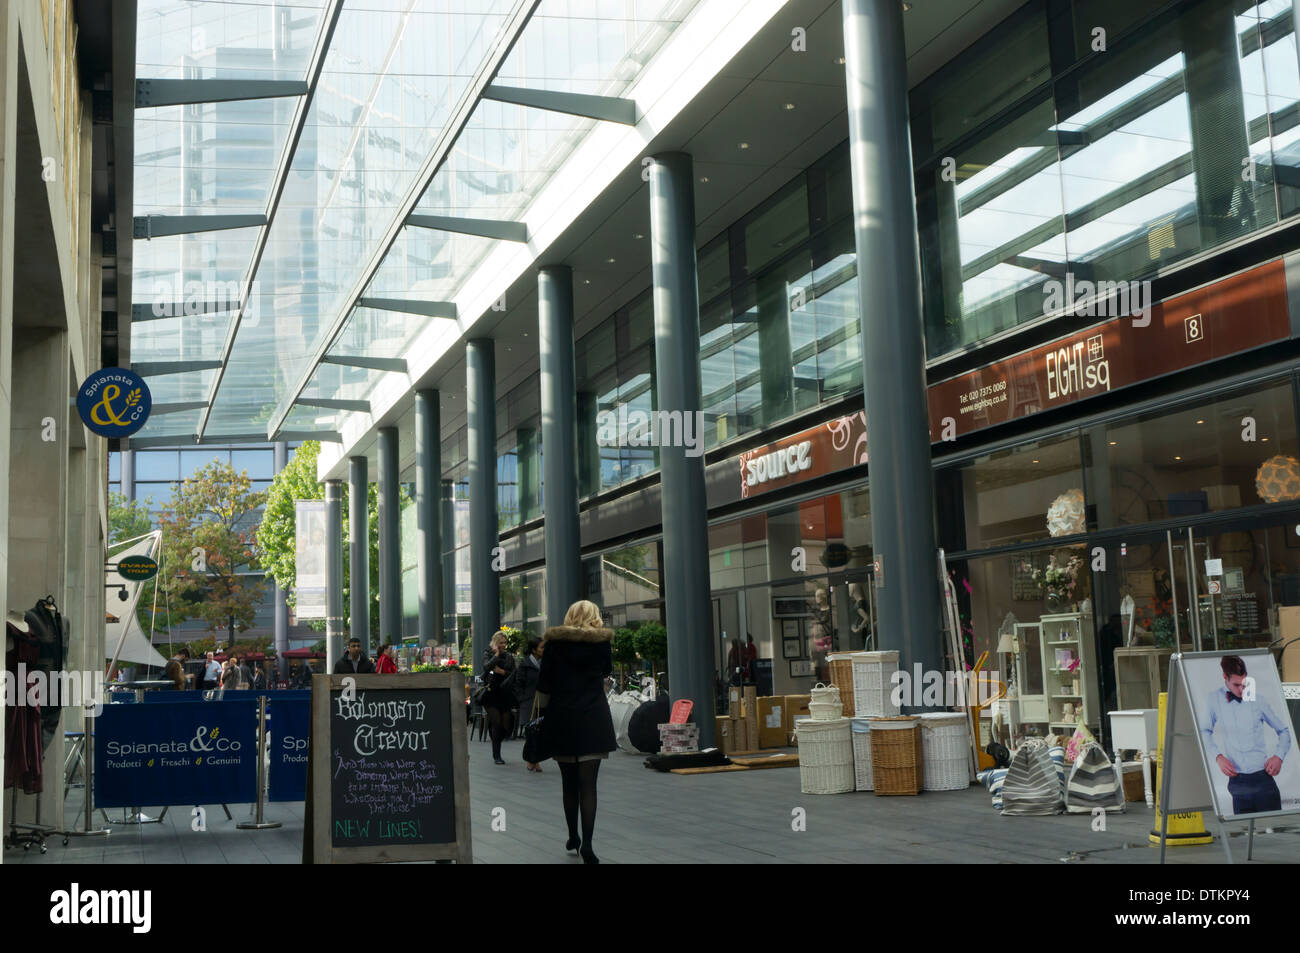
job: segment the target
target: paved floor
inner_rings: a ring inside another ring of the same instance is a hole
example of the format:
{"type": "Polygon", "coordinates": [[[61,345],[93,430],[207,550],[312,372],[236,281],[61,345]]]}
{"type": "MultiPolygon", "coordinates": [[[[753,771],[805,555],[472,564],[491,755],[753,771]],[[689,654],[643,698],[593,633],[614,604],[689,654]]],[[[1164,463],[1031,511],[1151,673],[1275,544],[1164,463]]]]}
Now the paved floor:
{"type": "MultiPolygon", "coordinates": [[[[643,768],[641,757],[615,752],[602,767],[595,847],[605,863],[1036,863],[1158,863],[1158,850],[1146,845],[1154,813],[1136,804],[1126,814],[1106,816],[1106,831],[1093,831],[1089,816],[1003,817],[992,810],[983,788],[885,799],[868,793],[827,796],[801,795],[798,768],[688,776],[662,774],[643,768]],[[795,808],[806,811],[806,830],[794,831],[795,808]]],[[[116,825],[106,838],[73,838],[65,849],[58,836],[48,839],[49,852],[6,850],[4,863],[299,863],[304,805],[267,804],[266,817],[284,824],[277,830],[241,831],[234,824],[250,817],[248,806],[232,806],[233,822],[217,807],[207,809],[207,831],[192,831],[190,811],[172,808],[163,823],[133,827],[116,825]]],[[[493,765],[487,745],[472,741],[470,770],[475,861],[482,863],[581,863],[562,849],[565,837],[558,768],[550,762],[541,776],[528,773],[519,759],[520,742],[507,742],[507,766],[493,765]],[[494,808],[504,808],[505,830],[492,830],[494,808]]],[[[1255,861],[1282,863],[1300,862],[1300,823],[1256,834],[1255,861]]],[[[1169,850],[1171,863],[1224,863],[1223,848],[1216,844],[1169,850]]],[[[81,826],[82,793],[75,788],[68,798],[68,824],[81,826]]],[[[1235,859],[1244,862],[1246,845],[1242,832],[1229,838],[1235,859]]]]}

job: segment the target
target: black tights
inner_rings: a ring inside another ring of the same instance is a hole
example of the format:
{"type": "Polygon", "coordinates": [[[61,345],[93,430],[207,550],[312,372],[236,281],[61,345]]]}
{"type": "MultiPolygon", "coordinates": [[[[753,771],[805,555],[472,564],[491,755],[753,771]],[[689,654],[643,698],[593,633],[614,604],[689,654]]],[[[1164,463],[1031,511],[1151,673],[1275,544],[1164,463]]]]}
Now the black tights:
{"type": "Polygon", "coordinates": [[[489,706],[484,708],[487,718],[494,759],[501,759],[501,746],[503,739],[509,736],[513,730],[512,711],[489,706]]]}
{"type": "Polygon", "coordinates": [[[582,833],[581,841],[585,846],[590,847],[594,830],[597,802],[597,778],[601,761],[597,759],[575,763],[559,763],[562,781],[564,811],[570,839],[578,839],[578,814],[581,807],[582,833]]]}

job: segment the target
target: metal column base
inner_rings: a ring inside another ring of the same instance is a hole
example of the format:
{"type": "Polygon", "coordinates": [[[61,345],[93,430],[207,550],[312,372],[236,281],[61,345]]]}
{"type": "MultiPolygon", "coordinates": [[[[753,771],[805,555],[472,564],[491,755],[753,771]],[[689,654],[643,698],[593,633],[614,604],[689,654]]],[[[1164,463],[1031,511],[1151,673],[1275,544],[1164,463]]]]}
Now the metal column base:
{"type": "Polygon", "coordinates": [[[279,828],[282,826],[280,822],[264,822],[249,821],[245,822],[240,822],[236,824],[236,829],[247,830],[258,830],[279,828]]]}

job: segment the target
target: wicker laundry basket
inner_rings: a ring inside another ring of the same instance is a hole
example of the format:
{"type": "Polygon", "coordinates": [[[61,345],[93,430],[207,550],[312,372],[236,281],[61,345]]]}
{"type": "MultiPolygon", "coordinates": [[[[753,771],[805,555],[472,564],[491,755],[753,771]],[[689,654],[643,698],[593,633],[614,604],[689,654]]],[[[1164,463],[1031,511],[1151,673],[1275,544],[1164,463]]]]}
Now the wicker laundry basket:
{"type": "Polygon", "coordinates": [[[827,686],[819,682],[810,692],[809,712],[815,721],[833,721],[842,718],[842,700],[838,689],[835,685],[827,686]]]}
{"type": "Polygon", "coordinates": [[[892,700],[893,691],[892,674],[898,670],[899,653],[895,651],[851,652],[851,660],[853,679],[854,710],[857,717],[893,717],[900,714],[900,708],[892,700]]]}
{"type": "Polygon", "coordinates": [[[855,693],[853,673],[853,653],[833,653],[826,656],[829,665],[831,682],[839,691],[842,707],[843,716],[851,718],[855,717],[855,693]]]}
{"type": "Polygon", "coordinates": [[[833,794],[853,792],[855,785],[854,758],[849,719],[842,718],[832,721],[809,720],[800,722],[796,729],[802,794],[833,794]]]}
{"type": "Polygon", "coordinates": [[[923,788],[924,763],[920,720],[915,717],[903,716],[887,718],[874,718],[870,720],[873,787],[875,794],[879,796],[919,794],[923,788]]]}
{"type": "Polygon", "coordinates": [[[852,718],[851,724],[855,777],[855,790],[860,791],[873,791],[870,719],[864,718],[852,718]]]}
{"type": "Polygon", "coordinates": [[[921,714],[924,791],[962,790],[970,785],[970,738],[965,714],[952,712],[937,712],[921,714]]]}

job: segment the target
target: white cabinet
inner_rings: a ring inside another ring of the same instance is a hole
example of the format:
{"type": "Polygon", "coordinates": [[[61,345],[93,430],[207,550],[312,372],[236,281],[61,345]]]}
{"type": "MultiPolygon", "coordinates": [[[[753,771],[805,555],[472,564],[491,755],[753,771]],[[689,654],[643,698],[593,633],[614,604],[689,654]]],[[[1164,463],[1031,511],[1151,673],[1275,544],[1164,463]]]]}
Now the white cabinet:
{"type": "Polygon", "coordinates": [[[1074,612],[1041,616],[1039,621],[1042,677],[1047,710],[1044,717],[1050,734],[1064,734],[1072,732],[1077,727],[1077,717],[1081,711],[1088,727],[1096,734],[1100,727],[1100,709],[1094,641],[1095,636],[1091,614],[1074,612]]]}
{"type": "Polygon", "coordinates": [[[1041,630],[1039,623],[1016,623],[1014,628],[1016,652],[1014,659],[1014,680],[1015,692],[1013,717],[1014,723],[1045,723],[1048,719],[1048,706],[1042,661],[1041,630]]]}

